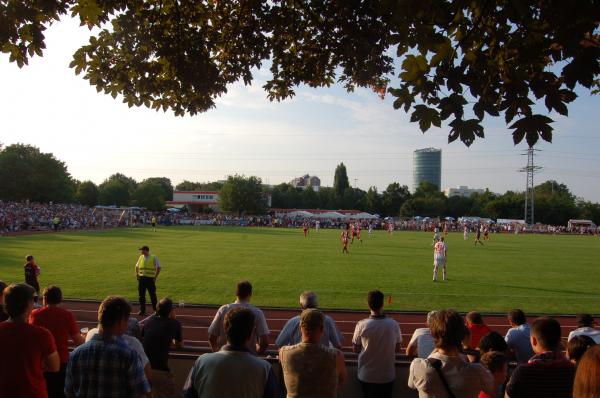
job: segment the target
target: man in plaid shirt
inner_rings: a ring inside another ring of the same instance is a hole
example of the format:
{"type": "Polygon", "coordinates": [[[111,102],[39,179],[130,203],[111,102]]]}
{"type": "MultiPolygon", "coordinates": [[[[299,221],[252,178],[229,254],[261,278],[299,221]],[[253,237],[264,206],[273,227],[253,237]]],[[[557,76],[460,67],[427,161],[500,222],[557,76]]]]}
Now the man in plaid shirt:
{"type": "Polygon", "coordinates": [[[109,296],[101,304],[98,312],[99,332],[88,342],[76,348],[71,354],[66,373],[65,392],[66,396],[75,398],[84,397],[91,398],[95,397],[110,398],[130,398],[147,397],[151,390],[150,385],[145,375],[141,360],[138,354],[125,343],[121,336],[126,330],[131,307],[123,297],[109,296]]]}

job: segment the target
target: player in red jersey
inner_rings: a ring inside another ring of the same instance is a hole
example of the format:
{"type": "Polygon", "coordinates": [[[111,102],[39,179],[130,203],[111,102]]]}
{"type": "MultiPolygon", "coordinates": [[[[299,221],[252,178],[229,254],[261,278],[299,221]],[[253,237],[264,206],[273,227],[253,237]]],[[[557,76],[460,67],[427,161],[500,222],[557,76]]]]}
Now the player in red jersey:
{"type": "Polygon", "coordinates": [[[346,228],[342,231],[341,236],[341,240],[343,248],[342,249],[342,253],[349,253],[348,248],[349,235],[348,226],[346,226],[346,228]]]}
{"type": "Polygon", "coordinates": [[[303,227],[304,237],[307,237],[309,229],[309,225],[307,221],[306,220],[303,224],[302,229],[303,227]]]}
{"type": "Polygon", "coordinates": [[[362,245],[361,230],[360,224],[358,221],[356,224],[355,231],[357,239],[361,242],[362,245]]]}

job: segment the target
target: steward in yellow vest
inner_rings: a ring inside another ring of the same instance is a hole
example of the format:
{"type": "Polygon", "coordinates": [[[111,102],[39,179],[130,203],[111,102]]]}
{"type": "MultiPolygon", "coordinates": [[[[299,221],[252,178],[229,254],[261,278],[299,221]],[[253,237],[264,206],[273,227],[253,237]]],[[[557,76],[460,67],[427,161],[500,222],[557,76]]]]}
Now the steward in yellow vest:
{"type": "Polygon", "coordinates": [[[136,277],[138,281],[138,288],[140,308],[138,315],[145,316],[146,290],[148,290],[152,304],[153,311],[156,311],[157,300],[155,283],[161,269],[160,265],[156,256],[150,254],[148,246],[144,246],[140,248],[141,254],[135,266],[136,277]]]}

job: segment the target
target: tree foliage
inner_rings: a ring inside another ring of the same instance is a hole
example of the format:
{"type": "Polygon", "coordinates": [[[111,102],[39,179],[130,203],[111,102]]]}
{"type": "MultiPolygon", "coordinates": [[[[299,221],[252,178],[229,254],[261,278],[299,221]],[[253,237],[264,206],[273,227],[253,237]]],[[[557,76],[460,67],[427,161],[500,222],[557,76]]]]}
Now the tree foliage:
{"type": "Polygon", "coordinates": [[[79,18],[82,25],[101,28],[74,55],[71,67],[99,91],[121,98],[126,104],[164,110],[171,109],[176,115],[195,114],[213,108],[215,99],[227,92],[227,86],[235,82],[253,83],[255,71],[268,63],[271,75],[264,85],[268,98],[279,101],[294,96],[296,86],[324,87],[339,82],[350,92],[357,87],[368,87],[383,97],[387,92],[394,97],[394,108],[410,112],[411,118],[423,131],[446,122],[452,128],[447,139],[451,142],[459,139],[467,145],[484,136],[482,121],[488,116],[503,116],[513,132],[515,145],[525,139],[530,147],[540,139],[552,141],[551,119],[536,112],[533,100],[543,102],[549,112],[568,115],[568,104],[576,99],[575,86],[596,90],[600,66],[600,40],[597,32],[600,10],[597,0],[560,1],[414,0],[333,1],[283,0],[180,1],[166,0],[127,1],[123,0],[52,0],[41,2],[1,1],[0,6],[0,48],[21,67],[34,55],[42,56],[45,45],[44,31],[48,25],[68,13],[79,18]]]}
{"type": "Polygon", "coordinates": [[[175,188],[175,190],[180,191],[218,191],[222,188],[223,184],[220,182],[194,182],[186,180],[178,184],[175,188]]]}
{"type": "Polygon", "coordinates": [[[73,200],[75,192],[75,182],[70,175],[64,162],[58,160],[50,153],[42,153],[37,147],[21,144],[14,144],[6,147],[0,151],[0,199],[7,201],[19,201],[28,200],[38,202],[69,202],[73,200]]]}
{"type": "Polygon", "coordinates": [[[137,183],[135,180],[120,173],[117,173],[112,175],[99,185],[99,204],[106,205],[127,206],[131,205],[134,193],[137,187],[137,183]]]}
{"type": "Polygon", "coordinates": [[[164,209],[166,200],[172,199],[172,194],[168,197],[168,190],[165,189],[164,180],[155,178],[149,178],[138,184],[133,195],[133,198],[137,206],[145,208],[151,211],[159,211],[164,209]]]}
{"type": "Polygon", "coordinates": [[[76,202],[85,205],[90,206],[94,206],[98,204],[99,195],[99,191],[97,186],[91,181],[83,181],[78,185],[75,197],[76,202]]]}
{"type": "Polygon", "coordinates": [[[234,212],[239,215],[246,214],[262,214],[266,208],[266,203],[262,188],[262,183],[260,178],[252,176],[247,178],[240,175],[229,176],[224,184],[219,193],[219,206],[223,211],[234,212]]]}
{"type": "Polygon", "coordinates": [[[334,184],[333,188],[334,188],[336,194],[339,198],[343,197],[344,193],[349,187],[349,182],[346,168],[343,162],[336,166],[334,177],[334,184]]]}

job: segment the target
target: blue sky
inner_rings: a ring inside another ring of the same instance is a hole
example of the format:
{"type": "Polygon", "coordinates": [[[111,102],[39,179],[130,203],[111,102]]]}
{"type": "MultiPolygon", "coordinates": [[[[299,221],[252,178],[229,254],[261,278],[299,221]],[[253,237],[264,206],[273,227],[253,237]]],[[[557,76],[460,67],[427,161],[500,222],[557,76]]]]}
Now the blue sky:
{"type": "MultiPolygon", "coordinates": [[[[261,177],[265,183],[276,184],[307,173],[321,177],[322,185],[332,185],[335,166],[343,161],[347,167],[351,184],[367,190],[372,184],[382,191],[391,181],[412,186],[412,151],[431,146],[442,149],[442,187],[461,185],[501,192],[508,190],[524,190],[525,175],[516,171],[525,165],[525,142],[515,147],[503,118],[485,121],[486,139],[477,141],[468,149],[461,142],[447,143],[448,127],[434,128],[423,134],[404,112],[393,110],[391,97],[383,100],[367,89],[348,94],[341,86],[320,89],[298,88],[296,98],[279,103],[268,101],[261,85],[268,75],[258,70],[253,86],[234,85],[217,102],[217,108],[200,115],[180,117],[143,108],[131,108],[107,95],[101,94],[68,67],[73,52],[88,40],[89,30],[79,27],[76,20],[66,19],[48,29],[45,56],[32,59],[29,66],[20,69],[4,55],[0,55],[0,110],[0,142],[8,145],[19,142],[35,145],[66,162],[72,175],[79,180],[90,179],[98,184],[112,173],[121,172],[140,180],[154,176],[168,176],[175,184],[185,179],[196,181],[212,181],[236,173],[261,177]]],[[[569,108],[570,118],[550,115],[554,120],[554,143],[539,143],[536,164],[544,167],[535,182],[551,179],[567,184],[576,195],[600,202],[600,138],[597,115],[600,110],[600,98],[581,90],[579,99],[569,108]]]]}

